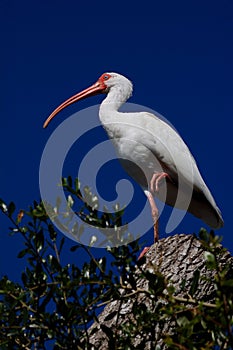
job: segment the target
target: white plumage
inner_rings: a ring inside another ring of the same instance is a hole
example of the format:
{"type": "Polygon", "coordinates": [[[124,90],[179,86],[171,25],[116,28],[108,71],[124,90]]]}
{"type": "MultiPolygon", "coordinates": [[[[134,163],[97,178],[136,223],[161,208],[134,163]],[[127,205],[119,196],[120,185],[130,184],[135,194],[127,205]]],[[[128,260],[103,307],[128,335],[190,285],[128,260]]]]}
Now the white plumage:
{"type": "MultiPolygon", "coordinates": [[[[132,95],[132,84],[128,79],[121,75],[116,73],[105,73],[89,88],[73,96],[62,104],[49,116],[44,125],[45,128],[53,117],[62,109],[70,104],[87,97],[99,93],[107,93],[107,96],[101,104],[99,113],[100,121],[107,132],[109,137],[113,142],[122,165],[130,176],[134,178],[143,188],[147,196],[152,207],[152,214],[154,209],[152,201],[148,196],[150,193],[158,197],[169,205],[174,206],[181,209],[185,209],[202,220],[211,227],[216,229],[223,226],[223,221],[221,213],[214,200],[198,169],[196,163],[187,146],[179,135],[172,127],[159,117],[148,112],[128,113],[123,113],[118,111],[119,107],[132,95]],[[165,181],[161,181],[162,177],[167,180],[165,187],[165,181]],[[159,192],[155,189],[159,184],[159,192]],[[157,182],[157,179],[161,173],[161,177],[157,182]]],[[[156,220],[156,214],[152,218],[156,220]]]]}

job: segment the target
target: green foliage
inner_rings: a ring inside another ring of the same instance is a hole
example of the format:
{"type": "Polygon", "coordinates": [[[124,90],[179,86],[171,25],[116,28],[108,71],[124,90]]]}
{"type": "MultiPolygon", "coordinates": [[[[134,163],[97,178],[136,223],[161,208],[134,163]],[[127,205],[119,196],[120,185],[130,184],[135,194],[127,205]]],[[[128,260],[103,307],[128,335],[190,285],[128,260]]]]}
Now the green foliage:
{"type": "MultiPolygon", "coordinates": [[[[109,349],[133,349],[133,342],[138,335],[152,334],[152,340],[157,324],[165,325],[168,319],[172,322],[175,331],[163,333],[163,339],[169,349],[233,349],[233,279],[228,265],[221,269],[218,261],[224,251],[219,244],[220,240],[212,231],[209,235],[204,229],[200,233],[200,239],[205,251],[206,264],[210,270],[216,271],[214,281],[216,293],[215,300],[210,303],[195,300],[194,296],[202,277],[198,271],[194,271],[192,284],[186,297],[178,297],[174,288],[160,272],[143,269],[144,257],[138,261],[137,258],[140,248],[137,241],[108,250],[111,268],[104,257],[98,259],[93,256],[91,248],[77,243],[69,250],[78,257],[80,249],[84,250],[88,257],[84,263],[62,264],[62,255],[66,249],[66,238],[57,233],[47,214],[43,203],[34,202],[27,212],[17,211],[13,202],[7,204],[0,199],[0,210],[11,222],[10,233],[23,235],[24,247],[18,252],[18,258],[25,259],[25,268],[21,275],[21,282],[17,283],[4,276],[0,281],[0,349],[95,349],[90,343],[90,336],[98,332],[97,327],[92,328],[91,334],[88,330],[93,321],[98,321],[98,315],[104,306],[115,300],[122,303],[130,299],[133,303],[132,310],[133,320],[118,325],[117,332],[101,322],[101,329],[107,336],[109,349]],[[150,301],[151,309],[142,304],[138,307],[138,295],[146,296],[150,301]],[[139,288],[135,281],[143,277],[148,283],[148,288],[139,288]]],[[[94,217],[100,228],[105,227],[107,223],[118,228],[121,224],[122,209],[114,215],[99,214],[96,196],[86,187],[82,196],[79,180],[63,179],[63,185],[68,195],[80,200],[80,206],[77,210],[85,222],[94,217]],[[84,204],[83,196],[87,196],[95,204],[93,208],[84,204]]],[[[109,321],[118,316],[119,311],[113,310],[104,321],[109,321]]],[[[58,210],[60,204],[58,199],[57,204],[58,210]]]]}
{"type": "Polygon", "coordinates": [[[73,238],[79,242],[87,244],[87,237],[89,237],[89,246],[94,244],[99,247],[108,246],[118,246],[126,244],[135,238],[127,231],[127,224],[123,224],[122,220],[122,216],[124,212],[124,208],[120,208],[119,204],[117,204],[110,210],[104,206],[103,211],[99,210],[99,202],[97,196],[91,192],[91,190],[87,185],[83,189],[83,193],[81,192],[80,183],[76,178],[74,182],[70,176],[67,178],[62,178],[62,185],[67,195],[67,201],[65,211],[59,198],[58,197],[55,209],[46,203],[46,210],[49,211],[50,215],[58,226],[62,225],[63,231],[66,231],[73,236],[73,238]],[[88,230],[86,230],[84,235],[84,228],[88,228],[88,225],[94,226],[98,231],[96,235],[89,235],[88,230]],[[79,225],[76,221],[71,228],[70,226],[74,213],[83,221],[83,225],[79,225]],[[62,223],[60,219],[62,216],[62,223]]]}

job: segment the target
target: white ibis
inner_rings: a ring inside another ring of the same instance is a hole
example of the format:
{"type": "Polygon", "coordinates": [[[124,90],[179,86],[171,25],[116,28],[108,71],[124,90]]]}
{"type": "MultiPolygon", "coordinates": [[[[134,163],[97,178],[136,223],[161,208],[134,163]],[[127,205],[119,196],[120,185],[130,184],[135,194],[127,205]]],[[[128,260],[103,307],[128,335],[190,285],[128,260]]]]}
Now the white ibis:
{"type": "Polygon", "coordinates": [[[211,227],[217,229],[223,226],[223,221],[221,213],[214,200],[199,171],[195,161],[185,143],[176,131],[167,123],[159,117],[153,114],[147,112],[127,113],[118,111],[119,107],[132,95],[132,83],[125,77],[116,73],[103,73],[95,84],[71,97],[64,102],[53,111],[45,122],[44,129],[58,112],[73,103],[87,97],[102,93],[108,94],[101,105],[99,112],[100,121],[115,145],[117,153],[125,170],[142,186],[150,204],[154,226],[154,240],[158,241],[158,210],[154,200],[154,194],[160,198],[160,187],[166,183],[166,196],[161,198],[169,205],[177,207],[181,209],[185,209],[202,220],[211,227]],[[180,199],[178,200],[179,195],[181,191],[180,199]]]}

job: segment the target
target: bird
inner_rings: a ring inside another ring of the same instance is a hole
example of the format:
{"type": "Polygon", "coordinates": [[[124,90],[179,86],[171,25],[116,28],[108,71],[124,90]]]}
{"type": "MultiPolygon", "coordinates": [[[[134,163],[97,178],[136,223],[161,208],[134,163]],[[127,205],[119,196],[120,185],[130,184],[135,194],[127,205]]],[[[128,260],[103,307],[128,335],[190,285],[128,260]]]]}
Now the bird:
{"type": "MultiPolygon", "coordinates": [[[[120,74],[114,72],[102,74],[94,84],[69,98],[57,107],[49,116],[42,127],[46,128],[51,121],[61,110],[78,101],[101,93],[107,95],[100,105],[99,112],[99,118],[101,123],[115,147],[117,155],[123,167],[130,176],[141,186],[150,205],[154,231],[154,242],[158,242],[159,236],[158,222],[159,212],[154,197],[157,197],[170,206],[188,211],[214,229],[220,229],[224,224],[221,212],[217,205],[198,168],[197,164],[188,147],[176,130],[159,115],[148,112],[119,112],[120,107],[131,97],[133,89],[132,81],[120,74]]],[[[150,248],[146,247],[140,257],[150,248]]]]}

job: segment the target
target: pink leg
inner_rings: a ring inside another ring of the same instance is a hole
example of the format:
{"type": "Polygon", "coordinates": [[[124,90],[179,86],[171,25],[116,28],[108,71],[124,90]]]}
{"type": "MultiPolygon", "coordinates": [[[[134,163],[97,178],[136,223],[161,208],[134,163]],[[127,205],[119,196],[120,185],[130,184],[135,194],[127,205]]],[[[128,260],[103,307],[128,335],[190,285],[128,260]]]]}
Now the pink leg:
{"type": "MultiPolygon", "coordinates": [[[[148,199],[151,208],[151,212],[154,225],[154,242],[157,242],[159,238],[158,221],[158,209],[155,203],[152,193],[160,191],[159,190],[159,183],[162,179],[167,177],[172,181],[169,175],[165,172],[162,172],[158,173],[154,173],[151,179],[150,184],[150,191],[144,191],[144,192],[148,199]]],[[[139,256],[138,260],[139,259],[149,250],[149,247],[145,247],[139,256]]]]}
{"type": "Polygon", "coordinates": [[[148,191],[144,191],[147,197],[151,208],[151,212],[154,225],[154,242],[157,242],[159,238],[158,227],[158,209],[156,205],[152,193],[148,191]]]}
{"type": "Polygon", "coordinates": [[[170,180],[170,176],[167,173],[163,172],[159,172],[161,173],[154,173],[151,179],[150,184],[150,191],[153,192],[158,192],[159,190],[159,183],[163,178],[168,177],[170,180]]]}
{"type": "MultiPolygon", "coordinates": [[[[157,242],[159,238],[158,225],[158,209],[156,205],[152,193],[148,191],[144,191],[144,192],[147,197],[151,208],[151,212],[154,225],[154,242],[157,242]]],[[[138,258],[138,261],[149,249],[149,247],[145,247],[141,253],[140,254],[138,258]]]]}

